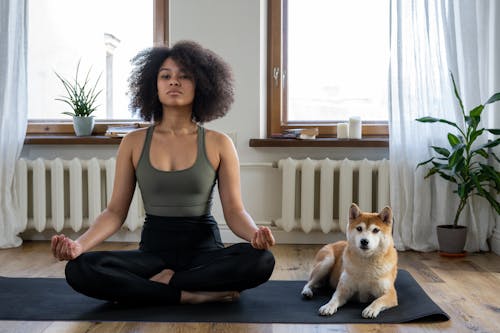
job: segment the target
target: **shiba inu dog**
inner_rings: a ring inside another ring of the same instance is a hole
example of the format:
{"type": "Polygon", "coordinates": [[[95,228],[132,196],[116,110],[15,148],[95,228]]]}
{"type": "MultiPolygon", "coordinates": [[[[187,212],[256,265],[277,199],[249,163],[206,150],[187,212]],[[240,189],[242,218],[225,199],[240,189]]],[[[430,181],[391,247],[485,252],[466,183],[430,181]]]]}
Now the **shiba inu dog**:
{"type": "Polygon", "coordinates": [[[353,203],[350,208],[349,222],[346,233],[347,241],[340,241],[326,245],[319,250],[315,258],[315,263],[311,272],[309,280],[302,290],[302,295],[306,298],[312,298],[314,289],[327,284],[335,290],[332,297],[328,303],[320,307],[319,314],[325,316],[333,314],[353,296],[357,295],[360,302],[367,302],[374,299],[362,312],[363,318],[376,318],[381,311],[398,305],[397,294],[394,285],[397,273],[397,252],[394,247],[392,235],[392,211],[390,207],[385,207],[378,213],[369,213],[361,212],[358,206],[353,203]]]}

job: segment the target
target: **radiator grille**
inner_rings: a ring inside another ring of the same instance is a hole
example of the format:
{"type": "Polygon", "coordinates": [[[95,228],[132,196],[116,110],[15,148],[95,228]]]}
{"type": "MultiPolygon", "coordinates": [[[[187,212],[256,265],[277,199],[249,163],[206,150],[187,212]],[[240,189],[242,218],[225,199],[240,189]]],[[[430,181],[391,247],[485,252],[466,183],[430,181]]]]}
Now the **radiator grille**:
{"type": "MultiPolygon", "coordinates": [[[[19,204],[21,208],[21,219],[22,231],[33,228],[39,232],[51,228],[58,232],[67,227],[77,231],[89,226],[107,205],[111,197],[115,168],[115,159],[99,160],[95,158],[84,160],[76,158],[71,160],[64,160],[57,158],[53,160],[38,159],[34,160],[21,159],[17,162],[16,171],[16,182],[19,204]]],[[[144,218],[144,211],[138,187],[137,186],[124,226],[133,231],[142,225],[144,218]]]]}
{"type": "Polygon", "coordinates": [[[332,231],[344,231],[348,222],[348,211],[351,203],[356,202],[363,211],[378,211],[389,204],[389,161],[384,159],[375,161],[365,160],[356,161],[347,159],[341,160],[314,160],[307,158],[303,160],[296,160],[289,158],[278,161],[278,166],[282,171],[282,215],[275,223],[286,231],[290,231],[300,229],[306,233],[319,229],[325,233],[332,231]]]}

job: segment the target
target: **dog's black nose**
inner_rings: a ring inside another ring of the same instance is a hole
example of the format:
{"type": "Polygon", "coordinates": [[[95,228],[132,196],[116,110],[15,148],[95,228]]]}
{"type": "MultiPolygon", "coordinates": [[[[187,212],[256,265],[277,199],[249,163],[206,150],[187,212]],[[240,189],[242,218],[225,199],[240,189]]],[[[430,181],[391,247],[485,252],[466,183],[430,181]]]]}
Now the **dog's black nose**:
{"type": "Polygon", "coordinates": [[[370,242],[366,239],[361,239],[361,240],[360,242],[362,247],[367,247],[369,243],[370,242]]]}

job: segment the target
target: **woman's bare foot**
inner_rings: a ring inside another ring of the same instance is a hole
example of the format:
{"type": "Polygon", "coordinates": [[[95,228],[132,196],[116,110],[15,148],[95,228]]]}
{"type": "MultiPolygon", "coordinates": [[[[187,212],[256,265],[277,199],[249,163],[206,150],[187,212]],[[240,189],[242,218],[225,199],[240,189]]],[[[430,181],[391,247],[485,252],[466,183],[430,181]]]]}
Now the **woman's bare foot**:
{"type": "MultiPolygon", "coordinates": [[[[239,292],[233,291],[191,291],[193,292],[185,291],[181,291],[181,298],[180,302],[186,304],[196,304],[210,302],[231,302],[237,300],[239,297],[239,292]]],[[[168,285],[175,272],[170,269],[165,269],[149,279],[153,281],[166,284],[168,285]]]]}
{"type": "Polygon", "coordinates": [[[214,291],[194,291],[190,292],[186,291],[181,291],[181,298],[180,302],[183,304],[196,304],[210,302],[233,302],[239,298],[239,292],[233,291],[220,291],[222,292],[214,291]]]}
{"type": "Polygon", "coordinates": [[[169,269],[164,269],[162,271],[150,278],[151,281],[160,282],[160,283],[169,284],[170,281],[172,277],[175,273],[173,270],[169,269]]]}

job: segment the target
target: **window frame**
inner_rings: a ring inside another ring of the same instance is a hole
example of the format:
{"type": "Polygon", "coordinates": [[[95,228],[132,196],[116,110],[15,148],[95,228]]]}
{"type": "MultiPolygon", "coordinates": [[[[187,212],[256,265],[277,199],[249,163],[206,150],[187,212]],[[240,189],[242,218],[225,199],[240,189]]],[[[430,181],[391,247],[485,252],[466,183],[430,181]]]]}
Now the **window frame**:
{"type": "MultiPolygon", "coordinates": [[[[287,67],[287,57],[284,51],[287,47],[287,18],[286,13],[288,4],[288,0],[268,0],[268,55],[267,68],[268,72],[267,81],[267,137],[270,138],[283,133],[286,129],[297,128],[319,128],[319,137],[329,138],[336,137],[336,124],[339,122],[327,122],[285,121],[287,109],[287,79],[286,75],[287,67]]],[[[389,137],[389,128],[388,121],[363,121],[362,128],[362,133],[363,137],[389,137]]]]}
{"type": "MultiPolygon", "coordinates": [[[[45,120],[41,119],[28,119],[26,134],[29,136],[36,136],[42,134],[54,135],[75,136],[72,123],[72,120],[59,120],[49,119],[45,120]]],[[[153,43],[155,46],[162,45],[168,45],[169,41],[169,0],[154,0],[153,7],[153,43]]],[[[96,120],[96,124],[92,135],[103,136],[108,126],[114,126],[138,124],[141,126],[148,124],[137,119],[103,119],[101,120],[96,120]]]]}

